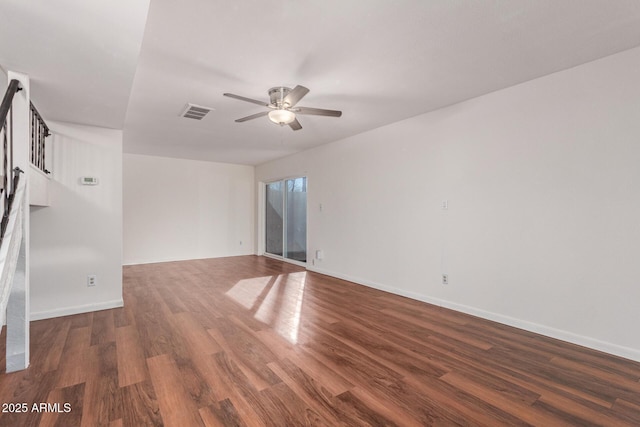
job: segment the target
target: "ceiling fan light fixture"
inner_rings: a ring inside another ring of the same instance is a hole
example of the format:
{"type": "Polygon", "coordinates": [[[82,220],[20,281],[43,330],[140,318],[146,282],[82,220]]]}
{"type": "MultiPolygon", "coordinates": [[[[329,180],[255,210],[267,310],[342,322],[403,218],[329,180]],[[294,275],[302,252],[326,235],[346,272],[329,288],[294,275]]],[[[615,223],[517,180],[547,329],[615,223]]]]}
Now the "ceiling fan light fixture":
{"type": "Polygon", "coordinates": [[[292,123],[296,118],[295,114],[291,111],[283,109],[276,109],[269,112],[268,115],[269,119],[273,122],[280,125],[286,125],[292,123]]]}
{"type": "Polygon", "coordinates": [[[303,129],[295,114],[336,117],[341,117],[342,113],[341,111],[316,108],[301,107],[296,104],[309,92],[309,89],[303,86],[298,85],[293,89],[282,87],[274,87],[268,90],[270,102],[266,103],[262,101],[230,93],[225,93],[222,95],[243,101],[267,107],[272,111],[264,111],[234,120],[235,122],[240,123],[266,116],[274,123],[282,126],[289,125],[294,132],[303,129]]]}

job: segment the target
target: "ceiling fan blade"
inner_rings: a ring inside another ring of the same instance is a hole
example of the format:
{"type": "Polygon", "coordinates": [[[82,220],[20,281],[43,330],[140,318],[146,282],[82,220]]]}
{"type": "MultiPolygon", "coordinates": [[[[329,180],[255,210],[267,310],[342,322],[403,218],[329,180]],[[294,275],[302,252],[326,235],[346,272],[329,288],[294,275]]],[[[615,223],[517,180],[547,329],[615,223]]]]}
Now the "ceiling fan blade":
{"type": "Polygon", "coordinates": [[[265,106],[269,107],[271,105],[262,101],[256,100],[233,94],[229,93],[225,93],[222,95],[229,97],[243,101],[253,103],[258,105],[265,106]]]}
{"type": "Polygon", "coordinates": [[[295,105],[309,92],[308,88],[298,85],[294,89],[289,92],[285,97],[283,101],[284,103],[289,104],[289,107],[293,107],[295,105]]]}
{"type": "Polygon", "coordinates": [[[264,111],[266,112],[261,112],[235,120],[235,122],[244,122],[250,120],[268,115],[269,111],[264,111]]]}
{"type": "Polygon", "coordinates": [[[291,129],[295,131],[298,130],[302,129],[302,127],[298,120],[297,119],[293,119],[295,120],[288,124],[291,128],[291,129]]]}
{"type": "Polygon", "coordinates": [[[341,117],[342,111],[322,109],[305,107],[298,107],[291,110],[298,114],[307,115],[318,115],[322,116],[341,117]]]}

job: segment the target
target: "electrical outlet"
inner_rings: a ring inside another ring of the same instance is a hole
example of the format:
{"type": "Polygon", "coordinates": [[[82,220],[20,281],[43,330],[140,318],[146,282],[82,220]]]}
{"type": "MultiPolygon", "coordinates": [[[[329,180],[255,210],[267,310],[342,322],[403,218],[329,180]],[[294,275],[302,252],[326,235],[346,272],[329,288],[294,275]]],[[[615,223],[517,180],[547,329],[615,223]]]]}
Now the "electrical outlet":
{"type": "Polygon", "coordinates": [[[87,286],[90,287],[96,286],[97,282],[97,276],[95,275],[88,275],[87,278],[87,286]]]}
{"type": "Polygon", "coordinates": [[[443,285],[447,285],[448,283],[448,274],[442,274],[442,283],[443,285]]]}

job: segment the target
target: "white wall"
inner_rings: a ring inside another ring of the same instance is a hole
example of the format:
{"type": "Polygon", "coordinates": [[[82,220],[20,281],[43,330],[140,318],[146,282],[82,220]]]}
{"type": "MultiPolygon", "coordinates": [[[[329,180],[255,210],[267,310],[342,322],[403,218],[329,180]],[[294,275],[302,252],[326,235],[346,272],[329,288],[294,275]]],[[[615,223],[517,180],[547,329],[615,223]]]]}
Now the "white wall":
{"type": "Polygon", "coordinates": [[[7,77],[7,75],[5,71],[0,64],[0,103],[3,96],[4,97],[5,92],[8,86],[7,77]]]}
{"type": "Polygon", "coordinates": [[[640,85],[637,78],[640,67],[640,47],[597,61],[256,167],[256,180],[262,182],[286,176],[307,175],[309,180],[309,250],[323,249],[325,258],[309,268],[334,275],[628,357],[640,361],[640,309],[640,260],[640,85]],[[441,273],[449,274],[449,285],[441,285],[441,273]],[[449,201],[449,210],[440,209],[444,199],[449,201]]]}
{"type": "Polygon", "coordinates": [[[124,264],[132,264],[253,254],[254,250],[254,218],[255,202],[254,167],[248,166],[158,157],[130,154],[124,154],[124,264]]]}
{"type": "Polygon", "coordinates": [[[48,124],[53,134],[53,151],[51,167],[53,179],[50,183],[50,207],[31,207],[31,318],[36,319],[122,306],[122,131],[49,121],[48,124]],[[99,186],[81,186],[79,179],[83,176],[99,177],[99,186]],[[90,273],[97,275],[97,287],[87,287],[87,277],[90,273]]]}

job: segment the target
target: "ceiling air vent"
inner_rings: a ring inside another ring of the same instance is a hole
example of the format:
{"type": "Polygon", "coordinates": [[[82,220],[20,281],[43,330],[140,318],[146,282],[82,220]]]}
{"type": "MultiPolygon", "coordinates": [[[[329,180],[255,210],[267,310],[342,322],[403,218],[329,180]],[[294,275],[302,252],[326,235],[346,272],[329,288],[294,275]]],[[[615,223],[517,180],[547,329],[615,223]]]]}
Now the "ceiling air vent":
{"type": "Polygon", "coordinates": [[[180,115],[182,117],[198,120],[202,120],[209,112],[213,110],[213,108],[206,107],[188,103],[185,108],[180,115]]]}

